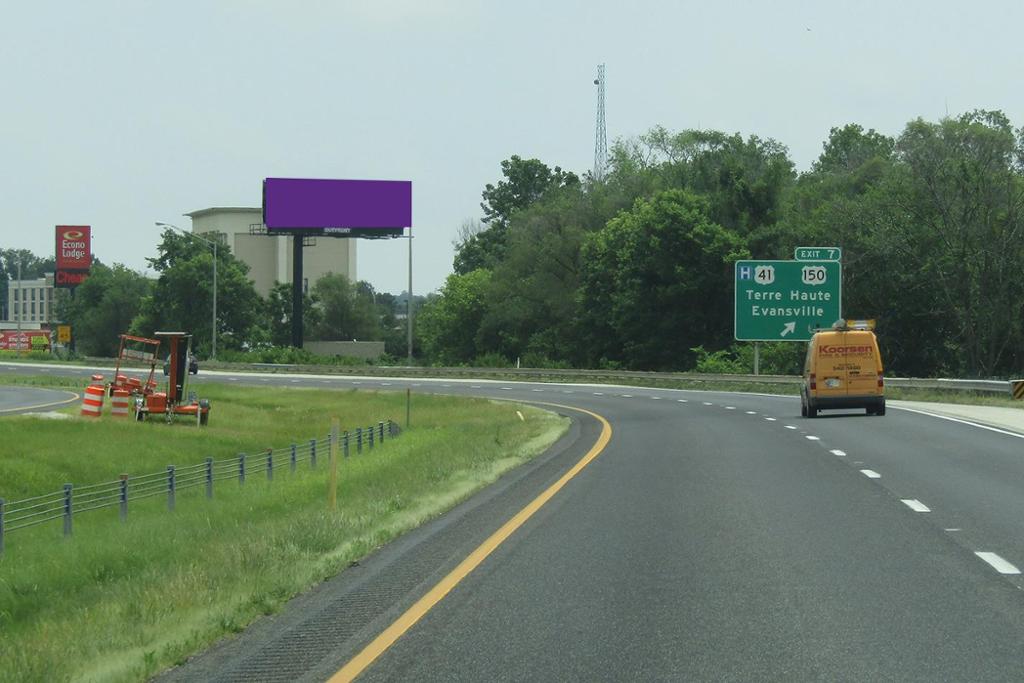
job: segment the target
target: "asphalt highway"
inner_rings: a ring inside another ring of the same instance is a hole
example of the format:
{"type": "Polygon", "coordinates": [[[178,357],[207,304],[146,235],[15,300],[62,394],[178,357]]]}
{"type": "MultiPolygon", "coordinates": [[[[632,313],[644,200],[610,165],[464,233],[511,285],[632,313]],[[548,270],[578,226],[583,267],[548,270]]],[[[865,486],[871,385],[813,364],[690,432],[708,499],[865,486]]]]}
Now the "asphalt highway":
{"type": "Polygon", "coordinates": [[[77,395],[72,392],[32,387],[18,386],[0,386],[0,416],[52,410],[64,407],[78,399],[77,395]]]}
{"type": "MultiPolygon", "coordinates": [[[[897,408],[875,418],[854,410],[801,419],[797,397],[595,386],[202,373],[195,379],[262,385],[341,387],[471,395],[549,404],[574,419],[574,427],[553,449],[449,513],[379,551],[249,630],[162,677],[166,680],[326,680],[343,668],[363,680],[491,681],[697,680],[1020,680],[1024,675],[1024,523],[1024,436],[1007,430],[897,408]],[[560,480],[561,487],[467,571],[463,562],[531,502],[560,480]]],[[[33,371],[3,365],[1,374],[33,371]]]]}

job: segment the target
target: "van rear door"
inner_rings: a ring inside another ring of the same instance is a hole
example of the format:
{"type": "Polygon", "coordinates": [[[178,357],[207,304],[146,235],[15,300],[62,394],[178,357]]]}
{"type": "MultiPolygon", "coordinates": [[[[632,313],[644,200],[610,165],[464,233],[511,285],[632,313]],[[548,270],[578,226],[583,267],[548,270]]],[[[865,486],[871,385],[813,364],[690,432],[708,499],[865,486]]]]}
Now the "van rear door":
{"type": "Polygon", "coordinates": [[[844,397],[848,394],[846,364],[843,348],[845,344],[845,332],[837,331],[820,332],[817,342],[815,365],[817,390],[816,396],[823,399],[844,397]]]}
{"type": "Polygon", "coordinates": [[[870,331],[852,330],[843,333],[843,364],[845,368],[845,383],[847,396],[872,396],[878,394],[878,381],[879,365],[876,352],[874,335],[870,331]]]}

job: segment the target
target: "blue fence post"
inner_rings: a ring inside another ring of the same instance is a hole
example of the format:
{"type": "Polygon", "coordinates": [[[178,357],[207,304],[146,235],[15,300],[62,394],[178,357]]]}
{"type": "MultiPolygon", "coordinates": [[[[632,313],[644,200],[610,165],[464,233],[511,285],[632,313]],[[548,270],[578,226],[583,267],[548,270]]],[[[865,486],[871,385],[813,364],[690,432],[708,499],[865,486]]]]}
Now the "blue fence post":
{"type": "Polygon", "coordinates": [[[128,483],[129,475],[123,472],[120,476],[119,490],[120,516],[121,521],[126,521],[128,514],[128,483]]]}
{"type": "Polygon", "coordinates": [[[342,439],[343,449],[343,456],[348,459],[349,455],[349,432],[346,430],[343,435],[343,441],[342,439]]]}
{"type": "Polygon", "coordinates": [[[314,468],[316,467],[316,439],[311,439],[309,443],[310,449],[310,459],[311,467],[314,468]]]}
{"type": "Polygon", "coordinates": [[[375,429],[372,425],[367,428],[368,433],[369,437],[369,447],[372,451],[374,447],[375,435],[375,429]]]}
{"type": "Polygon", "coordinates": [[[385,439],[385,435],[384,422],[382,421],[380,422],[379,423],[379,438],[381,443],[383,443],[385,439]]]}
{"type": "Polygon", "coordinates": [[[297,446],[293,443],[290,448],[290,470],[293,474],[296,470],[297,456],[297,446]]]}
{"type": "Polygon", "coordinates": [[[168,511],[174,511],[175,507],[175,495],[176,489],[175,470],[175,466],[167,466],[168,511]]]}
{"type": "Polygon", "coordinates": [[[4,498],[0,498],[0,555],[2,555],[4,551],[4,524],[5,502],[4,498]]]}
{"type": "Polygon", "coordinates": [[[240,453],[239,456],[238,470],[239,474],[239,481],[240,485],[245,483],[245,463],[246,457],[245,453],[240,453]]]}
{"type": "Polygon", "coordinates": [[[266,452],[267,460],[266,466],[267,470],[267,478],[270,482],[273,478],[273,450],[269,447],[266,452]]]}
{"type": "Polygon", "coordinates": [[[206,497],[211,500],[213,496],[213,457],[207,457],[205,462],[206,466],[205,476],[206,480],[206,497]]]}
{"type": "Polygon", "coordinates": [[[63,489],[64,497],[63,502],[64,512],[63,525],[64,536],[70,536],[72,533],[72,495],[73,485],[70,483],[65,483],[63,489]]]}
{"type": "Polygon", "coordinates": [[[357,454],[362,454],[363,436],[363,431],[361,427],[356,429],[356,434],[357,454]]]}

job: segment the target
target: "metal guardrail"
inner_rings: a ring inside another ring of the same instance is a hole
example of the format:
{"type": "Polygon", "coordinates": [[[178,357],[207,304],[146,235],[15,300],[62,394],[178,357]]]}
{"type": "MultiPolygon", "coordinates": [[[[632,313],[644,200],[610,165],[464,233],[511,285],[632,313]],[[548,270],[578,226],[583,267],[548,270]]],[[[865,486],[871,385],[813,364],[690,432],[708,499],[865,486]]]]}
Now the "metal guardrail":
{"type": "MultiPolygon", "coordinates": [[[[308,462],[311,468],[316,468],[318,451],[331,446],[332,435],[277,449],[269,449],[253,455],[241,453],[234,457],[218,460],[207,458],[204,463],[182,467],[168,466],[165,471],[133,476],[122,474],[118,480],[85,486],[75,486],[70,483],[64,484],[62,490],[9,502],[0,497],[0,555],[4,552],[5,537],[7,533],[62,519],[64,536],[72,536],[74,515],[104,508],[119,507],[122,522],[128,519],[129,503],[166,494],[168,510],[174,510],[177,491],[205,486],[206,498],[213,498],[215,482],[237,480],[241,486],[247,477],[262,475],[273,481],[275,471],[287,468],[294,473],[299,463],[308,462]]],[[[340,455],[346,459],[352,451],[361,455],[365,446],[370,450],[401,433],[398,424],[390,420],[338,434],[340,455]]]]}
{"type": "MultiPolygon", "coordinates": [[[[802,380],[801,376],[785,375],[753,375],[612,370],[570,369],[450,367],[410,366],[322,366],[295,364],[257,363],[210,363],[211,369],[229,370],[240,365],[259,370],[280,370],[289,372],[419,378],[437,377],[486,379],[491,378],[529,380],[544,382],[573,378],[593,381],[628,380],[699,382],[782,384],[799,384],[802,380]]],[[[943,378],[907,378],[885,377],[887,386],[957,391],[1011,394],[1012,383],[1008,380],[961,379],[943,378]]],[[[105,361],[112,365],[112,359],[88,359],[101,364],[105,361]]]]}
{"type": "MultiPolygon", "coordinates": [[[[623,380],[735,383],[749,383],[795,385],[802,383],[802,377],[791,375],[744,375],[728,374],[566,369],[439,367],[396,367],[374,366],[370,367],[330,366],[329,371],[333,374],[368,374],[391,377],[437,377],[486,379],[493,378],[541,381],[563,380],[567,378],[594,381],[623,380]]],[[[957,379],[937,378],[933,379],[886,377],[885,382],[888,386],[926,389],[1010,394],[1012,382],[1005,380],[957,379]]],[[[249,364],[256,369],[278,369],[302,372],[325,372],[325,367],[293,365],[249,364]]]]}

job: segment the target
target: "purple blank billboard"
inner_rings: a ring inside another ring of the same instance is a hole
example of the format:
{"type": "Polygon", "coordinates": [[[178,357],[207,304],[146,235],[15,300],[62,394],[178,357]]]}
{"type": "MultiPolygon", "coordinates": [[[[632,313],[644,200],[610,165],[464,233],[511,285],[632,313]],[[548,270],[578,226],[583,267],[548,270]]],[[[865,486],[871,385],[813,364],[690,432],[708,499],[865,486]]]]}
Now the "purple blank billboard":
{"type": "Polygon", "coordinates": [[[412,206],[411,181],[273,178],[265,178],[263,189],[263,205],[264,223],[268,231],[295,229],[311,229],[335,227],[356,228],[398,229],[411,226],[412,206]]]}

